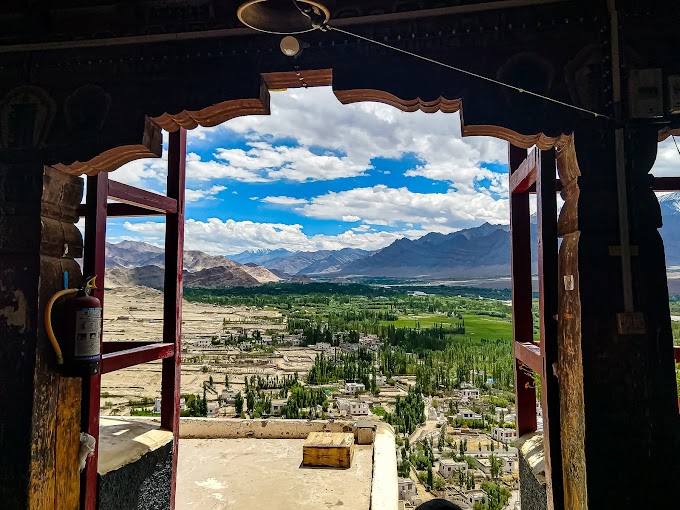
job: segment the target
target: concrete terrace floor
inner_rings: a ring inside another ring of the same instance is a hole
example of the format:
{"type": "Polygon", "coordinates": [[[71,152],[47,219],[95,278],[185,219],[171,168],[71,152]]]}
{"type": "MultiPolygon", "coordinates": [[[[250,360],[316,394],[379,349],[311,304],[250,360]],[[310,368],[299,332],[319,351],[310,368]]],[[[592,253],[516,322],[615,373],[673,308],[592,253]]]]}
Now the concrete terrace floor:
{"type": "Polygon", "coordinates": [[[301,466],[304,440],[287,439],[180,439],[179,447],[176,508],[184,510],[317,510],[324,509],[347,510],[369,510],[372,474],[372,446],[356,446],[351,469],[346,470],[305,468],[301,466]]]}

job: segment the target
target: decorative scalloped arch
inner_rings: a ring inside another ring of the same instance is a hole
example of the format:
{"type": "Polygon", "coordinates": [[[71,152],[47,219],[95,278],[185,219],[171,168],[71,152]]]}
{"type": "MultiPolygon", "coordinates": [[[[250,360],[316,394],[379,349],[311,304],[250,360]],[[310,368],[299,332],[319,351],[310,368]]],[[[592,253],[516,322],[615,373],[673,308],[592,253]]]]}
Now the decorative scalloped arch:
{"type": "MultiPolygon", "coordinates": [[[[228,100],[197,111],[184,110],[175,114],[164,113],[156,117],[146,119],[147,123],[154,127],[160,137],[160,129],[170,132],[183,128],[189,130],[200,127],[213,127],[237,117],[251,115],[267,115],[271,114],[269,89],[276,90],[309,86],[333,86],[332,70],[319,70],[263,74],[260,98],[228,100]]],[[[535,145],[542,150],[564,145],[570,138],[572,134],[564,134],[554,137],[549,137],[542,133],[522,134],[501,126],[485,125],[464,125],[463,100],[440,97],[436,100],[426,101],[419,98],[409,99],[400,98],[386,91],[371,89],[356,89],[354,90],[334,90],[335,95],[342,104],[350,104],[360,102],[377,102],[389,105],[405,112],[422,111],[426,113],[433,113],[437,112],[450,113],[460,112],[461,132],[463,136],[487,136],[499,138],[519,147],[528,148],[535,145]]],[[[86,162],[76,162],[70,165],[54,165],[59,169],[74,175],[95,175],[100,172],[110,172],[133,160],[160,156],[151,144],[159,142],[154,137],[145,135],[143,144],[123,146],[109,150],[86,162]]]]}

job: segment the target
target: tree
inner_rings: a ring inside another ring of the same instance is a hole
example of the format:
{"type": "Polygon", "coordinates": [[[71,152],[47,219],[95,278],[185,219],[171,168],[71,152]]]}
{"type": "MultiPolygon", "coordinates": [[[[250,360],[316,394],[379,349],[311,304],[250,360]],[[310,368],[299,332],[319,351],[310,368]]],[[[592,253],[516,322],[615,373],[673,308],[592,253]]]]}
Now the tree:
{"type": "Polygon", "coordinates": [[[244,400],[240,391],[236,394],[235,399],[235,404],[236,412],[237,414],[242,415],[243,411],[244,400]]]}
{"type": "Polygon", "coordinates": [[[434,487],[433,486],[433,476],[432,465],[428,463],[427,474],[427,483],[430,488],[434,487]]]}
{"type": "Polygon", "coordinates": [[[495,448],[494,446],[494,442],[493,439],[490,443],[490,451],[493,452],[494,452],[495,448]]]}
{"type": "Polygon", "coordinates": [[[253,391],[249,389],[246,395],[246,403],[248,412],[250,413],[253,411],[255,404],[255,395],[253,391]]]}
{"type": "Polygon", "coordinates": [[[229,376],[227,373],[225,376],[225,384],[226,388],[229,388],[229,376]]]}
{"type": "Polygon", "coordinates": [[[503,462],[501,458],[493,454],[489,457],[490,465],[490,474],[493,479],[497,479],[501,471],[502,465],[503,462]]]}
{"type": "Polygon", "coordinates": [[[481,451],[482,449],[481,442],[478,442],[478,451],[481,451]]]}
{"type": "Polygon", "coordinates": [[[214,380],[212,375],[210,375],[209,378],[209,384],[211,387],[214,386],[214,380]]]}
{"type": "Polygon", "coordinates": [[[442,426],[440,434],[438,441],[438,450],[441,454],[442,453],[444,449],[446,437],[446,426],[442,426]]]}

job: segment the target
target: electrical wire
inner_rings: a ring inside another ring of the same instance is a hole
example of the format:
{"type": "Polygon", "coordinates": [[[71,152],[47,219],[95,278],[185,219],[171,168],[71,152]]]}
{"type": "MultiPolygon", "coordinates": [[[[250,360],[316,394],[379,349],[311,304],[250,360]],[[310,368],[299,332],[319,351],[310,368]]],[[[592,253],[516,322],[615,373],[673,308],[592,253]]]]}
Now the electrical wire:
{"type": "Polygon", "coordinates": [[[583,112],[592,115],[597,118],[599,117],[614,121],[615,119],[609,116],[596,112],[568,103],[534,92],[476,73],[427,57],[409,51],[398,47],[394,46],[330,25],[326,24],[325,26],[328,30],[338,32],[391,50],[396,51],[451,70],[479,79],[532,96],[569,108],[583,112]]]}
{"type": "Polygon", "coordinates": [[[676,139],[674,135],[671,135],[672,138],[674,142],[676,149],[680,155],[680,147],[679,147],[676,139]]]}

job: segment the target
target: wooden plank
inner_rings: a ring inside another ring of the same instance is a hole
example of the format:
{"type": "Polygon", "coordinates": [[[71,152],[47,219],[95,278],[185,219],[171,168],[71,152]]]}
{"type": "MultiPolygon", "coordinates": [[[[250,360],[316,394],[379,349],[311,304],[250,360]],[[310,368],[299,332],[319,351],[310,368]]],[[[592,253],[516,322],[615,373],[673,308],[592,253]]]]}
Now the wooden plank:
{"type": "Polygon", "coordinates": [[[156,344],[127,349],[102,355],[100,374],[105,374],[133,366],[149,362],[173,357],[175,353],[175,344],[157,343],[156,344]]]}
{"type": "Polygon", "coordinates": [[[540,156],[538,148],[534,148],[521,163],[519,167],[509,175],[509,186],[511,194],[518,193],[523,193],[529,190],[536,181],[537,171],[540,165],[539,160],[540,156]]]}
{"type": "Polygon", "coordinates": [[[541,383],[541,402],[542,406],[547,499],[549,510],[564,508],[560,428],[560,403],[558,379],[553,372],[553,363],[557,367],[558,357],[557,318],[558,310],[558,252],[556,182],[556,155],[554,149],[549,151],[541,151],[537,176],[538,277],[540,333],[540,352],[543,363],[541,383]]]}
{"type": "MultiPolygon", "coordinates": [[[[107,213],[108,217],[134,217],[157,216],[165,215],[164,213],[147,209],[137,206],[119,202],[109,202],[107,208],[107,213]]],[[[81,204],[78,208],[78,212],[79,216],[84,217],[87,209],[85,204],[81,204]]]]}
{"type": "MultiPolygon", "coordinates": [[[[512,296],[512,313],[513,339],[518,342],[533,338],[532,290],[530,220],[529,193],[515,193],[510,195],[511,266],[512,296]]],[[[515,361],[515,381],[518,437],[537,429],[537,421],[535,409],[536,403],[536,396],[533,379],[519,367],[519,361],[515,361]]],[[[526,159],[527,151],[509,144],[509,167],[511,176],[526,159]]]]}
{"type": "Polygon", "coordinates": [[[82,393],[82,382],[80,378],[68,378],[62,377],[59,382],[59,404],[57,416],[56,439],[56,507],[60,510],[78,510],[80,506],[80,473],[79,466],[80,428],[80,413],[82,393]]]}
{"type": "Polygon", "coordinates": [[[653,187],[654,191],[680,191],[680,177],[655,177],[654,180],[653,187]]]}
{"type": "Polygon", "coordinates": [[[543,370],[543,358],[540,347],[533,343],[522,342],[514,341],[514,352],[515,358],[523,363],[536,373],[542,376],[543,370]]]}
{"type": "MultiPolygon", "coordinates": [[[[93,177],[88,177],[87,196],[87,214],[85,218],[85,250],[83,263],[85,276],[97,275],[97,288],[93,293],[100,301],[104,308],[105,262],[105,250],[107,218],[107,200],[109,188],[108,174],[101,173],[93,177]]],[[[81,429],[93,436],[96,440],[95,450],[92,457],[88,461],[86,467],[81,476],[81,509],[86,510],[97,510],[97,474],[98,457],[101,378],[98,374],[87,378],[83,378],[83,391],[81,419],[81,429]]],[[[101,334],[102,342],[105,335],[101,334]]]]}
{"type": "Polygon", "coordinates": [[[182,128],[177,131],[169,134],[168,163],[168,179],[167,184],[168,196],[176,201],[177,209],[175,214],[168,214],[166,220],[164,299],[164,312],[163,335],[164,342],[174,344],[175,355],[163,361],[162,371],[161,406],[161,426],[173,432],[172,479],[170,509],[174,510],[175,502],[178,450],[180,405],[182,300],[183,296],[182,281],[183,273],[185,203],[186,154],[187,132],[182,128]]]}
{"type": "Polygon", "coordinates": [[[177,200],[169,196],[167,197],[131,186],[115,181],[109,181],[109,185],[108,198],[127,204],[134,205],[145,209],[162,213],[166,213],[173,214],[177,212],[177,200]]]}

